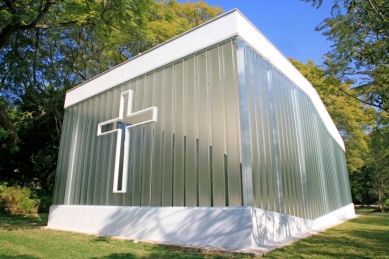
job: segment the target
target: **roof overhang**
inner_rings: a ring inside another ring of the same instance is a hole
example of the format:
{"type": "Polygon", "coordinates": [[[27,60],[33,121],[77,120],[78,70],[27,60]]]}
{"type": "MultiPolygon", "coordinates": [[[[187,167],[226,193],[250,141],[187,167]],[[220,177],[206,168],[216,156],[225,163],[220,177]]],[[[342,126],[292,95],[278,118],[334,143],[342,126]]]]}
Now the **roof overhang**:
{"type": "Polygon", "coordinates": [[[344,143],[337,129],[320,98],[316,91],[310,83],[292,64],[245,16],[236,9],[234,9],[189,31],[151,49],[85,82],[67,92],[64,107],[66,108],[136,77],[158,68],[232,37],[239,36],[247,43],[277,68],[309,96],[330,133],[343,149],[345,149],[344,143]]]}

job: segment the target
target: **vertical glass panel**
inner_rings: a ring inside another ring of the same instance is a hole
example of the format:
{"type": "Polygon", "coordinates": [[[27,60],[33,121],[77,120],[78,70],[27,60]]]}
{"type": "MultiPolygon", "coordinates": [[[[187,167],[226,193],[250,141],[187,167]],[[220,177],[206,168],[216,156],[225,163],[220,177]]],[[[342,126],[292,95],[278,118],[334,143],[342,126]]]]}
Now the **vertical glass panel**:
{"type": "Polygon", "coordinates": [[[242,186],[240,170],[240,163],[239,144],[238,140],[239,134],[238,124],[239,126],[238,113],[238,96],[236,66],[236,57],[235,55],[237,47],[235,38],[223,45],[223,60],[224,95],[226,114],[226,140],[227,138],[225,156],[227,168],[226,167],[228,192],[227,203],[230,206],[243,206],[242,199],[242,186]]]}
{"type": "Polygon", "coordinates": [[[173,84],[174,88],[173,89],[175,99],[174,102],[175,124],[175,128],[174,147],[174,168],[173,205],[176,206],[184,206],[185,190],[185,182],[184,159],[184,139],[185,135],[184,131],[186,102],[184,100],[184,62],[180,61],[174,65],[175,75],[174,74],[173,84]]]}
{"type": "Polygon", "coordinates": [[[85,135],[86,121],[87,119],[85,115],[85,111],[87,108],[87,101],[84,102],[76,105],[79,106],[78,117],[79,115],[79,123],[77,126],[78,138],[76,139],[76,143],[77,155],[74,157],[72,175],[73,173],[72,180],[73,178],[71,192],[73,197],[69,202],[69,204],[73,204],[78,205],[80,196],[81,186],[80,184],[81,182],[83,172],[82,169],[83,160],[80,158],[84,155],[85,139],[85,135]]]}
{"type": "Polygon", "coordinates": [[[291,82],[287,82],[289,95],[290,93],[289,102],[289,109],[287,109],[288,117],[290,121],[289,125],[289,129],[292,133],[290,139],[291,137],[293,157],[295,161],[295,165],[293,169],[294,174],[298,177],[296,180],[298,189],[301,193],[301,197],[300,206],[302,207],[303,213],[302,217],[309,218],[308,208],[309,204],[307,200],[307,182],[304,156],[303,149],[303,137],[302,130],[300,109],[299,107],[300,105],[298,97],[295,86],[291,82]]]}
{"type": "MultiPolygon", "coordinates": [[[[136,133],[137,143],[136,148],[138,149],[133,152],[139,152],[137,159],[138,159],[137,167],[135,172],[136,176],[136,183],[139,184],[139,189],[136,191],[136,186],[134,191],[139,193],[139,206],[143,205],[143,197],[145,184],[144,183],[145,173],[144,166],[145,168],[145,163],[146,141],[147,141],[145,136],[146,132],[145,129],[145,125],[136,126],[136,133]]],[[[146,76],[140,76],[137,81],[137,91],[135,105],[135,111],[139,111],[145,108],[144,106],[146,86],[145,88],[146,76]]]]}
{"type": "Polygon", "coordinates": [[[89,115],[90,107],[93,107],[93,100],[89,99],[89,100],[84,101],[84,109],[82,115],[83,119],[82,128],[82,134],[80,143],[78,143],[80,151],[77,164],[77,176],[75,190],[74,204],[85,204],[84,191],[87,188],[83,188],[86,180],[88,176],[88,170],[85,170],[88,164],[89,158],[89,150],[88,150],[90,139],[89,129],[89,125],[92,120],[91,116],[89,115]]]}
{"type": "Polygon", "coordinates": [[[282,117],[282,109],[284,105],[282,101],[281,82],[281,76],[278,70],[273,65],[273,82],[275,110],[276,118],[277,132],[278,146],[276,146],[276,154],[278,154],[276,163],[277,167],[277,183],[279,190],[279,211],[284,213],[283,196],[283,189],[282,174],[285,168],[284,165],[284,161],[285,157],[283,152],[285,148],[285,145],[283,137],[283,129],[285,122],[282,117]]]}
{"type": "Polygon", "coordinates": [[[153,134],[154,147],[153,152],[153,180],[151,188],[152,193],[151,206],[162,206],[162,172],[163,144],[163,132],[162,123],[164,122],[162,106],[162,101],[164,90],[163,86],[164,76],[164,72],[162,69],[156,71],[154,77],[155,77],[154,84],[154,91],[153,106],[158,107],[158,122],[154,123],[153,134]]]}
{"type": "Polygon", "coordinates": [[[326,184],[325,180],[326,176],[326,164],[323,156],[324,154],[324,146],[322,142],[322,138],[319,133],[318,128],[316,114],[314,113],[313,106],[310,101],[308,97],[306,97],[306,101],[308,105],[310,113],[311,122],[310,127],[311,125],[311,141],[312,145],[311,149],[312,159],[315,163],[316,167],[312,173],[315,174],[315,180],[317,188],[316,195],[316,203],[318,207],[317,211],[317,215],[322,215],[324,209],[326,211],[328,210],[322,206],[322,203],[325,207],[327,203],[328,205],[327,198],[328,196],[326,190],[326,184]]]}
{"type": "Polygon", "coordinates": [[[223,117],[223,113],[221,85],[219,54],[219,47],[215,47],[209,51],[208,61],[209,63],[208,69],[210,85],[209,93],[211,97],[211,118],[212,140],[212,177],[213,175],[212,183],[213,187],[212,188],[213,206],[226,206],[226,197],[225,199],[226,190],[224,162],[224,151],[223,142],[224,138],[223,117]]]}
{"type": "MultiPolygon", "coordinates": [[[[143,133],[142,126],[137,126],[131,129],[130,141],[131,149],[131,175],[132,183],[131,181],[132,199],[132,206],[141,206],[142,172],[142,158],[143,150],[142,146],[143,138],[143,133]]],[[[130,84],[130,88],[134,93],[134,101],[133,99],[134,106],[133,111],[135,112],[141,110],[140,106],[142,105],[144,89],[144,77],[139,77],[141,78],[137,78],[135,82],[130,84]]]]}
{"type": "Polygon", "coordinates": [[[271,103],[272,111],[273,128],[274,146],[274,167],[275,171],[274,178],[275,210],[279,212],[283,212],[283,189],[282,182],[281,161],[281,157],[280,150],[281,146],[279,132],[279,128],[282,125],[278,125],[280,120],[279,116],[279,110],[280,105],[282,105],[279,101],[279,94],[278,90],[279,87],[277,83],[279,75],[277,69],[270,64],[268,64],[268,72],[270,91],[270,96],[272,99],[272,105],[271,103]]]}
{"type": "Polygon", "coordinates": [[[185,206],[197,206],[197,191],[198,187],[197,176],[197,159],[196,154],[197,132],[197,98],[198,90],[195,77],[195,57],[191,57],[185,60],[185,87],[186,119],[186,138],[184,139],[185,153],[185,169],[186,173],[185,190],[185,206]]]}
{"type": "Polygon", "coordinates": [[[278,187],[278,183],[276,157],[276,148],[278,145],[278,140],[276,136],[277,127],[275,126],[276,121],[274,97],[273,88],[273,81],[272,83],[273,75],[272,66],[266,61],[266,67],[265,71],[266,75],[266,94],[268,110],[268,119],[269,127],[268,131],[269,143],[269,157],[268,155],[269,161],[268,175],[269,185],[269,210],[276,211],[278,210],[279,201],[278,196],[279,192],[278,187]]]}
{"type": "Polygon", "coordinates": [[[90,162],[92,158],[94,150],[92,146],[94,143],[96,133],[94,129],[95,120],[94,113],[96,98],[90,98],[88,107],[87,108],[86,116],[88,117],[86,137],[85,151],[84,155],[83,160],[84,161],[82,170],[83,172],[83,176],[81,184],[81,191],[80,204],[83,205],[89,204],[87,200],[88,192],[88,186],[90,182],[91,174],[90,166],[91,166],[90,162]]]}
{"type": "Polygon", "coordinates": [[[260,87],[260,75],[261,71],[259,68],[259,64],[260,60],[258,60],[259,56],[253,50],[252,54],[252,60],[253,80],[251,97],[253,101],[254,105],[253,110],[254,108],[253,115],[254,113],[253,125],[255,122],[255,130],[253,133],[256,139],[256,143],[253,143],[255,150],[256,150],[253,155],[253,175],[254,197],[254,203],[256,207],[263,208],[263,199],[262,178],[262,164],[264,163],[263,154],[261,151],[263,143],[262,136],[263,132],[262,123],[261,104],[260,87]]]}
{"type": "MultiPolygon", "coordinates": [[[[96,138],[97,146],[97,154],[96,163],[94,168],[95,170],[95,174],[93,194],[93,202],[92,200],[93,205],[101,205],[100,201],[101,187],[101,183],[103,175],[103,168],[102,166],[105,159],[106,154],[105,139],[107,137],[98,137],[96,138]]],[[[102,122],[107,120],[106,111],[106,107],[108,104],[108,92],[103,93],[100,98],[99,117],[97,121],[102,122]]]]}
{"type": "MultiPolygon", "coordinates": [[[[149,123],[142,126],[144,129],[144,147],[143,160],[142,158],[143,164],[143,169],[142,192],[142,201],[141,206],[150,206],[151,202],[151,186],[153,178],[152,175],[152,159],[153,141],[153,137],[152,135],[154,123],[149,123]]],[[[154,73],[150,74],[146,75],[145,90],[145,96],[143,101],[143,105],[142,110],[153,106],[153,97],[154,73]]]]}
{"type": "Polygon", "coordinates": [[[294,195],[293,202],[293,211],[297,210],[300,214],[294,214],[304,218],[303,199],[302,190],[301,173],[302,173],[299,165],[298,148],[298,141],[299,135],[295,134],[299,126],[296,124],[297,116],[293,113],[294,109],[292,102],[293,94],[290,84],[286,77],[283,77],[285,90],[284,93],[284,100],[285,104],[284,109],[284,117],[286,122],[287,128],[285,133],[285,137],[288,144],[288,155],[286,163],[288,164],[290,163],[288,174],[290,175],[289,181],[291,181],[291,186],[293,186],[292,194],[294,195]]]}
{"type": "MultiPolygon", "coordinates": [[[[114,171],[116,154],[117,142],[117,133],[111,137],[110,147],[111,153],[107,174],[107,186],[108,190],[107,195],[107,205],[115,205],[114,197],[118,194],[113,194],[113,185],[114,171]]],[[[110,119],[117,118],[119,115],[119,111],[121,92],[121,87],[116,87],[113,91],[113,103],[111,104],[112,108],[110,115],[110,119]]],[[[122,130],[122,142],[120,148],[120,159],[121,161],[123,156],[124,150],[124,125],[120,123],[122,130]]],[[[119,172],[120,176],[122,172],[119,172]]]]}
{"type": "MultiPolygon", "coordinates": [[[[285,107],[285,117],[287,121],[288,127],[286,134],[289,147],[289,154],[288,161],[291,161],[292,165],[290,168],[290,178],[293,183],[293,179],[294,180],[296,191],[291,193],[300,193],[300,199],[303,199],[302,194],[303,183],[301,178],[303,173],[303,169],[300,162],[301,154],[299,154],[299,141],[301,141],[302,136],[298,133],[300,125],[300,121],[295,108],[294,95],[293,86],[289,80],[284,76],[286,90],[285,93],[285,99],[287,103],[287,107],[285,107]]],[[[296,204],[301,207],[304,202],[303,200],[294,200],[293,202],[294,204],[293,209],[295,212],[296,204]]]]}
{"type": "MultiPolygon", "coordinates": [[[[115,152],[117,133],[109,134],[101,137],[103,140],[103,149],[104,151],[103,156],[103,160],[101,168],[102,170],[100,185],[100,205],[108,205],[108,197],[110,189],[111,177],[114,162],[115,152]]],[[[105,117],[104,121],[109,120],[113,118],[113,107],[114,97],[115,93],[113,88],[113,90],[108,91],[107,104],[105,113],[105,117]]]]}
{"type": "Polygon", "coordinates": [[[291,152],[290,133],[288,116],[286,116],[286,112],[291,107],[288,107],[288,99],[289,95],[286,95],[287,87],[283,75],[277,70],[277,82],[278,102],[277,100],[278,114],[277,118],[279,126],[280,157],[281,175],[284,198],[283,213],[290,214],[295,214],[295,209],[294,211],[296,199],[295,192],[293,177],[292,178],[294,161],[293,158],[293,153],[291,152]]]}
{"type": "Polygon", "coordinates": [[[335,185],[334,183],[335,189],[335,196],[334,198],[336,205],[335,209],[342,207],[342,205],[341,200],[343,195],[342,194],[341,187],[342,189],[342,180],[339,176],[340,171],[339,173],[337,166],[337,160],[335,154],[336,154],[335,150],[334,145],[335,144],[333,140],[328,132],[326,132],[328,136],[329,141],[328,141],[330,146],[331,160],[333,169],[335,185]]]}
{"type": "Polygon", "coordinates": [[[163,181],[162,194],[162,206],[172,206],[173,193],[173,183],[172,185],[173,177],[173,152],[174,130],[173,99],[173,67],[169,66],[164,69],[164,86],[163,101],[162,110],[164,119],[163,120],[164,133],[163,134],[163,176],[162,183],[163,181]]]}
{"type": "MultiPolygon", "coordinates": [[[[134,173],[135,175],[136,183],[138,186],[134,188],[134,193],[138,193],[139,197],[139,206],[142,206],[143,202],[144,194],[144,187],[148,185],[144,183],[146,176],[146,182],[147,180],[145,169],[146,144],[147,140],[146,139],[146,130],[145,125],[140,125],[136,127],[136,137],[137,139],[136,150],[133,151],[138,153],[137,157],[138,161],[137,166],[134,173]]],[[[142,110],[147,107],[144,106],[146,97],[146,87],[145,85],[147,80],[145,76],[140,76],[137,81],[137,91],[135,97],[135,106],[136,106],[134,111],[138,111],[142,110]]],[[[133,200],[137,203],[135,204],[138,205],[138,201],[133,200]]]]}
{"type": "MultiPolygon", "coordinates": [[[[101,171],[102,160],[105,155],[105,151],[103,148],[103,142],[104,142],[102,137],[96,137],[96,155],[95,162],[97,163],[92,163],[92,171],[94,175],[93,191],[92,195],[87,199],[91,201],[92,205],[99,205],[100,203],[99,199],[100,193],[101,171]]],[[[96,104],[97,104],[96,110],[97,116],[97,123],[105,121],[105,107],[107,104],[107,93],[103,93],[101,96],[97,96],[96,104]]],[[[95,131],[97,134],[97,124],[95,127],[95,131]]]]}
{"type": "Polygon", "coordinates": [[[70,155],[69,155],[66,179],[65,200],[65,204],[68,205],[72,204],[74,195],[73,189],[76,176],[76,166],[75,161],[77,157],[78,152],[77,145],[79,138],[80,133],[79,126],[81,122],[81,117],[80,113],[82,112],[82,104],[77,104],[72,111],[74,114],[73,123],[71,132],[72,132],[70,139],[71,144],[70,145],[70,155]]]}
{"type": "Polygon", "coordinates": [[[196,59],[197,63],[196,66],[198,90],[198,113],[199,111],[198,120],[198,159],[199,181],[199,206],[211,206],[211,186],[210,182],[211,178],[210,172],[209,153],[210,149],[209,142],[208,130],[209,126],[208,115],[208,111],[211,109],[208,106],[208,93],[207,70],[207,52],[203,52],[196,55],[196,59]]]}
{"type": "Polygon", "coordinates": [[[262,203],[262,209],[269,209],[269,201],[270,203],[269,194],[269,180],[268,172],[269,174],[271,164],[270,159],[270,151],[271,151],[269,139],[269,126],[270,122],[269,121],[267,99],[267,74],[266,61],[263,60],[262,57],[258,56],[258,67],[260,80],[259,93],[259,101],[261,113],[261,126],[260,151],[261,162],[260,166],[262,203]]]}
{"type": "Polygon", "coordinates": [[[68,108],[70,109],[64,111],[64,117],[60,144],[56,175],[54,192],[53,203],[55,205],[61,205],[65,203],[64,196],[66,181],[65,183],[68,161],[70,151],[70,147],[68,139],[70,139],[72,120],[73,114],[71,111],[72,108],[68,108]]]}
{"type": "Polygon", "coordinates": [[[314,160],[313,156],[313,152],[311,148],[312,143],[312,139],[311,134],[313,133],[311,128],[312,124],[309,107],[307,101],[305,94],[302,94],[302,102],[303,106],[302,111],[305,114],[303,115],[304,121],[304,127],[305,131],[304,136],[306,141],[305,152],[307,156],[306,163],[307,161],[307,169],[309,176],[311,180],[311,191],[310,195],[312,198],[311,202],[314,206],[314,217],[318,216],[318,197],[317,193],[320,187],[318,183],[316,175],[320,169],[317,167],[315,168],[314,160]]]}
{"type": "Polygon", "coordinates": [[[246,86],[248,102],[248,113],[249,125],[250,147],[251,175],[249,178],[250,183],[248,187],[252,190],[249,192],[252,197],[251,200],[253,206],[257,206],[255,202],[256,193],[256,189],[254,187],[254,182],[259,178],[255,176],[258,174],[259,169],[257,143],[257,132],[256,121],[257,117],[256,110],[255,89],[254,91],[255,84],[253,66],[255,55],[254,51],[247,45],[245,47],[245,58],[246,76],[246,80],[247,84],[246,86]]]}
{"type": "Polygon", "coordinates": [[[245,46],[243,41],[239,37],[238,39],[237,63],[238,75],[239,89],[240,117],[241,134],[242,150],[242,156],[243,190],[243,196],[244,206],[253,206],[252,172],[251,155],[250,138],[249,103],[248,97],[246,76],[245,51],[245,46]]]}

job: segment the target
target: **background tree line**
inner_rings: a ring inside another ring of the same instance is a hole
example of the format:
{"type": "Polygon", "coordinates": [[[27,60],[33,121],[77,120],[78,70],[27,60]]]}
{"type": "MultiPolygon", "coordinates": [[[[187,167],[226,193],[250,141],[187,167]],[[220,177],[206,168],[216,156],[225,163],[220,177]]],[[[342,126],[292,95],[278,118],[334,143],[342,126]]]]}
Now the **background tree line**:
{"type": "MultiPolygon", "coordinates": [[[[0,8],[0,185],[29,187],[37,197],[51,197],[54,181],[63,114],[64,97],[67,90],[169,39],[221,14],[224,10],[201,1],[181,3],[176,1],[132,0],[87,1],[77,0],[70,1],[42,0],[1,0],[0,8]]],[[[389,46],[388,37],[389,7],[386,0],[335,0],[330,17],[316,28],[334,43],[332,50],[324,56],[324,66],[318,67],[310,60],[306,65],[294,59],[290,60],[316,88],[344,139],[354,203],[378,203],[383,210],[385,201],[389,204],[389,183],[388,72],[389,46]]],[[[320,8],[322,0],[301,0],[320,8]]]]}
{"type": "MultiPolygon", "coordinates": [[[[389,2],[385,0],[333,0],[333,5],[330,16],[317,26],[316,30],[322,32],[333,44],[332,49],[324,57],[324,66],[320,68],[315,68],[311,61],[306,66],[294,61],[302,72],[313,84],[319,93],[342,135],[345,141],[348,167],[354,203],[378,203],[380,210],[389,210],[389,69],[389,2]]],[[[311,4],[319,9],[324,0],[301,0],[311,4]]]]}
{"type": "MultiPolygon", "coordinates": [[[[53,189],[63,115],[64,96],[67,90],[145,51],[217,16],[223,12],[221,8],[207,5],[204,1],[180,3],[174,0],[168,1],[140,0],[68,0],[2,0],[0,4],[0,178],[1,192],[13,197],[8,199],[21,204],[22,189],[13,189],[9,186],[30,187],[38,197],[51,197],[53,189]]],[[[28,200],[24,204],[32,204],[28,200]]]]}

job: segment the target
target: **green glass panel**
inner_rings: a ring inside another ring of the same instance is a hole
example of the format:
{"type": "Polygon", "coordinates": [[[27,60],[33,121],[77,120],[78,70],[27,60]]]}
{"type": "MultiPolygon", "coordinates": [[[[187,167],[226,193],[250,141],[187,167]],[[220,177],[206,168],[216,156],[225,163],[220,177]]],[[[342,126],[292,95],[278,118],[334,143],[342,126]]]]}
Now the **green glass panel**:
{"type": "Polygon", "coordinates": [[[174,64],[173,93],[173,105],[173,109],[175,116],[174,138],[174,142],[173,159],[174,163],[173,190],[173,206],[184,206],[185,202],[185,172],[184,168],[185,156],[184,148],[185,130],[185,115],[186,106],[184,89],[184,61],[182,60],[174,64]]]}

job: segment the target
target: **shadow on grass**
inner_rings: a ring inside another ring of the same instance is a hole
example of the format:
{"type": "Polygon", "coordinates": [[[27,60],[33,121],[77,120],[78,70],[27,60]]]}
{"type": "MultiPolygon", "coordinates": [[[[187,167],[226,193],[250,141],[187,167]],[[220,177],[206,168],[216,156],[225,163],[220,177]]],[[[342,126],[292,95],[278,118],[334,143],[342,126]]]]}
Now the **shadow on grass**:
{"type": "MultiPolygon", "coordinates": [[[[107,256],[101,257],[98,258],[113,259],[120,259],[124,258],[129,259],[155,259],[170,258],[174,258],[181,259],[179,258],[194,259],[199,259],[210,258],[209,254],[197,254],[175,253],[168,254],[164,253],[160,253],[154,252],[156,253],[150,253],[146,255],[142,256],[135,256],[134,254],[128,253],[114,253],[107,256]]],[[[217,255],[213,255],[211,256],[213,259],[232,258],[239,258],[240,256],[229,254],[221,254],[217,255]]],[[[97,256],[96,258],[93,259],[97,259],[97,256]]]]}
{"type": "Polygon", "coordinates": [[[1,255],[1,258],[4,259],[11,259],[15,258],[22,259],[36,259],[39,257],[36,257],[28,255],[21,255],[11,256],[1,255]]]}
{"type": "Polygon", "coordinates": [[[256,256],[247,254],[240,253],[227,253],[219,251],[211,251],[203,250],[196,248],[187,248],[178,246],[158,245],[152,245],[139,243],[140,247],[138,247],[136,252],[114,253],[107,255],[99,257],[94,257],[94,259],[101,258],[111,259],[122,258],[127,258],[131,259],[135,258],[140,259],[160,259],[164,258],[187,259],[201,259],[210,258],[214,259],[231,258],[237,259],[240,258],[257,258],[256,256]]]}
{"type": "Polygon", "coordinates": [[[10,231],[17,230],[30,229],[35,228],[39,226],[46,226],[47,224],[48,218],[48,214],[26,215],[16,215],[4,214],[0,214],[0,231],[10,231]]]}
{"type": "Polygon", "coordinates": [[[110,238],[106,236],[101,236],[97,237],[90,241],[91,242],[109,242],[110,240],[110,238]]]}
{"type": "MultiPolygon", "coordinates": [[[[372,240],[372,241],[377,242],[377,245],[378,247],[381,242],[381,244],[385,244],[385,246],[388,246],[389,244],[389,234],[387,230],[375,230],[363,231],[356,230],[352,231],[349,231],[350,235],[360,238],[372,240]]],[[[389,248],[388,251],[389,253],[389,248]]]]}
{"type": "Polygon", "coordinates": [[[101,258],[112,259],[128,258],[129,259],[136,258],[140,258],[130,253],[114,253],[107,256],[101,257],[93,257],[93,259],[101,258]]]}

